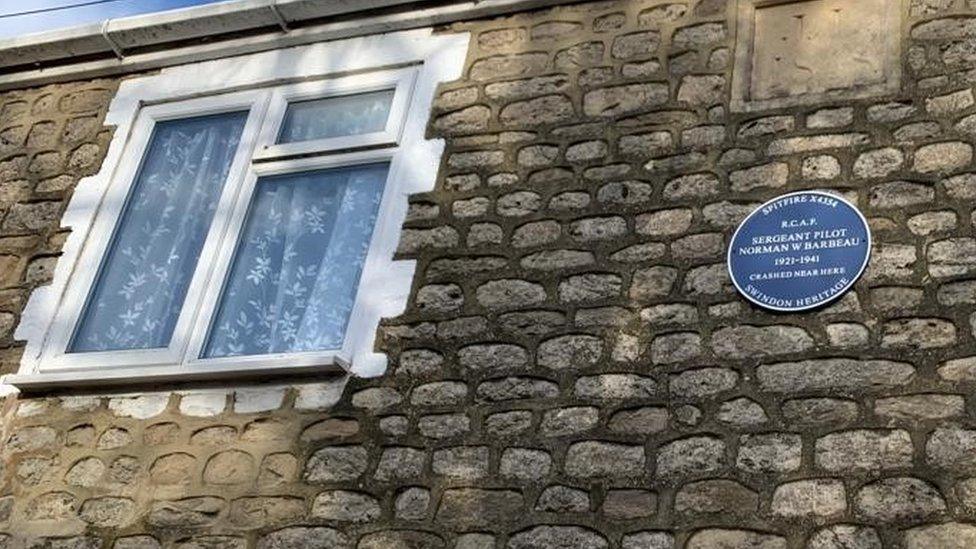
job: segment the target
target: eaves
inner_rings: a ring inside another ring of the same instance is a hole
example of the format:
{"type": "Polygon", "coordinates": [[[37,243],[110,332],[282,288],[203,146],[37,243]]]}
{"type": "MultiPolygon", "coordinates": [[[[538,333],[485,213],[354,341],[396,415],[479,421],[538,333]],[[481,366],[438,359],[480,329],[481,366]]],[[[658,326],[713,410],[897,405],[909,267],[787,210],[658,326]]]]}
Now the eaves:
{"type": "Polygon", "coordinates": [[[470,1],[430,0],[229,0],[201,6],[109,20],[100,23],[0,40],[0,90],[135,72],[199,61],[324,41],[451,23],[568,3],[573,0],[474,0],[470,1]]]}

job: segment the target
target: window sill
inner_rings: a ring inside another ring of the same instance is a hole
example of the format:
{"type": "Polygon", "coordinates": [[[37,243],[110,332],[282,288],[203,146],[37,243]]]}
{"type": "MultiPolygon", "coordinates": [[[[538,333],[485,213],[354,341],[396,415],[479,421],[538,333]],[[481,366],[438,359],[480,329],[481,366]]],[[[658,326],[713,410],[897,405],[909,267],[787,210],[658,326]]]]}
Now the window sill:
{"type": "Polygon", "coordinates": [[[164,383],[180,384],[232,380],[236,382],[280,380],[288,378],[344,375],[348,372],[340,360],[333,359],[314,364],[306,364],[295,366],[272,366],[256,364],[228,364],[195,371],[183,366],[156,366],[117,368],[94,370],[71,370],[7,375],[0,378],[0,383],[13,386],[24,393],[58,390],[88,389],[96,387],[101,389],[153,385],[164,383]]]}

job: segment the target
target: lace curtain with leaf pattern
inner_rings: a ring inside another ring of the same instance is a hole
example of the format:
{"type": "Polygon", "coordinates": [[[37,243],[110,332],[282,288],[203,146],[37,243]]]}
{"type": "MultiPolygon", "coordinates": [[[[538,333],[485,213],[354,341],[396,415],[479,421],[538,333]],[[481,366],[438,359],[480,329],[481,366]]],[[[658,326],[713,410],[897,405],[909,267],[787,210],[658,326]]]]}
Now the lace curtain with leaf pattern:
{"type": "Polygon", "coordinates": [[[339,349],[342,343],[353,305],[388,172],[388,164],[382,163],[260,178],[258,182],[207,344],[203,353],[206,358],[339,349]]]}
{"type": "Polygon", "coordinates": [[[179,316],[188,287],[209,229],[247,118],[246,111],[158,122],[114,235],[69,347],[69,352],[80,352],[162,348],[168,345],[179,316]]]}

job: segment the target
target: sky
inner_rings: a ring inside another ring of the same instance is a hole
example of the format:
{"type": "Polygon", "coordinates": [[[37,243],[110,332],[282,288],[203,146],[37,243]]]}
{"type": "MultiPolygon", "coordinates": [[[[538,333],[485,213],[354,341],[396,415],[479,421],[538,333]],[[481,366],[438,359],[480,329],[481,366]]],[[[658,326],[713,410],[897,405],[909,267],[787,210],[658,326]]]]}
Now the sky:
{"type": "Polygon", "coordinates": [[[223,0],[0,0],[0,39],[97,22],[107,19],[217,2],[223,0]]]}

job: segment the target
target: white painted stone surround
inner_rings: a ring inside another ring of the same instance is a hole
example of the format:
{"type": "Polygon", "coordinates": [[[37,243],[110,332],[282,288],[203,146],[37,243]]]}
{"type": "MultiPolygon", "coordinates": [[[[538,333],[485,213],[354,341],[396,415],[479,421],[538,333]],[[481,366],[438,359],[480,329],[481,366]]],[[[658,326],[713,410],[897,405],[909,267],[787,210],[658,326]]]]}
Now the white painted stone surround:
{"type": "MultiPolygon", "coordinates": [[[[110,107],[104,124],[117,127],[99,174],[80,180],[62,220],[62,226],[71,229],[50,285],[33,291],[14,337],[27,342],[19,373],[12,378],[21,383],[43,376],[41,358],[52,323],[93,224],[96,213],[124,153],[141,106],[336,74],[343,74],[422,63],[422,68],[412,97],[400,147],[402,158],[411,159],[401,167],[396,189],[400,197],[392,214],[378,222],[374,246],[379,243],[386,265],[373,271],[384,273],[361,282],[360,296],[366,296],[366,314],[351,322],[349,329],[361,335],[348,372],[356,376],[378,376],[386,370],[386,356],[372,351],[379,318],[400,315],[406,304],[415,267],[415,261],[392,261],[407,207],[407,195],[433,189],[444,141],[423,138],[437,84],[460,77],[468,44],[468,34],[434,35],[429,28],[308,45],[174,67],[149,76],[123,81],[110,107]]],[[[288,384],[251,390],[243,388],[182,392],[181,411],[193,416],[220,413],[225,407],[224,397],[232,392],[235,411],[258,411],[278,406],[288,384]]],[[[306,399],[309,406],[317,407],[332,399],[333,390],[308,386],[298,391],[299,400],[306,399]]],[[[4,382],[0,388],[5,394],[16,390],[4,382]]],[[[120,410],[136,405],[120,400],[120,410]]],[[[138,399],[148,399],[153,394],[139,393],[138,399]]],[[[140,372],[133,371],[136,382],[140,372]]]]}

